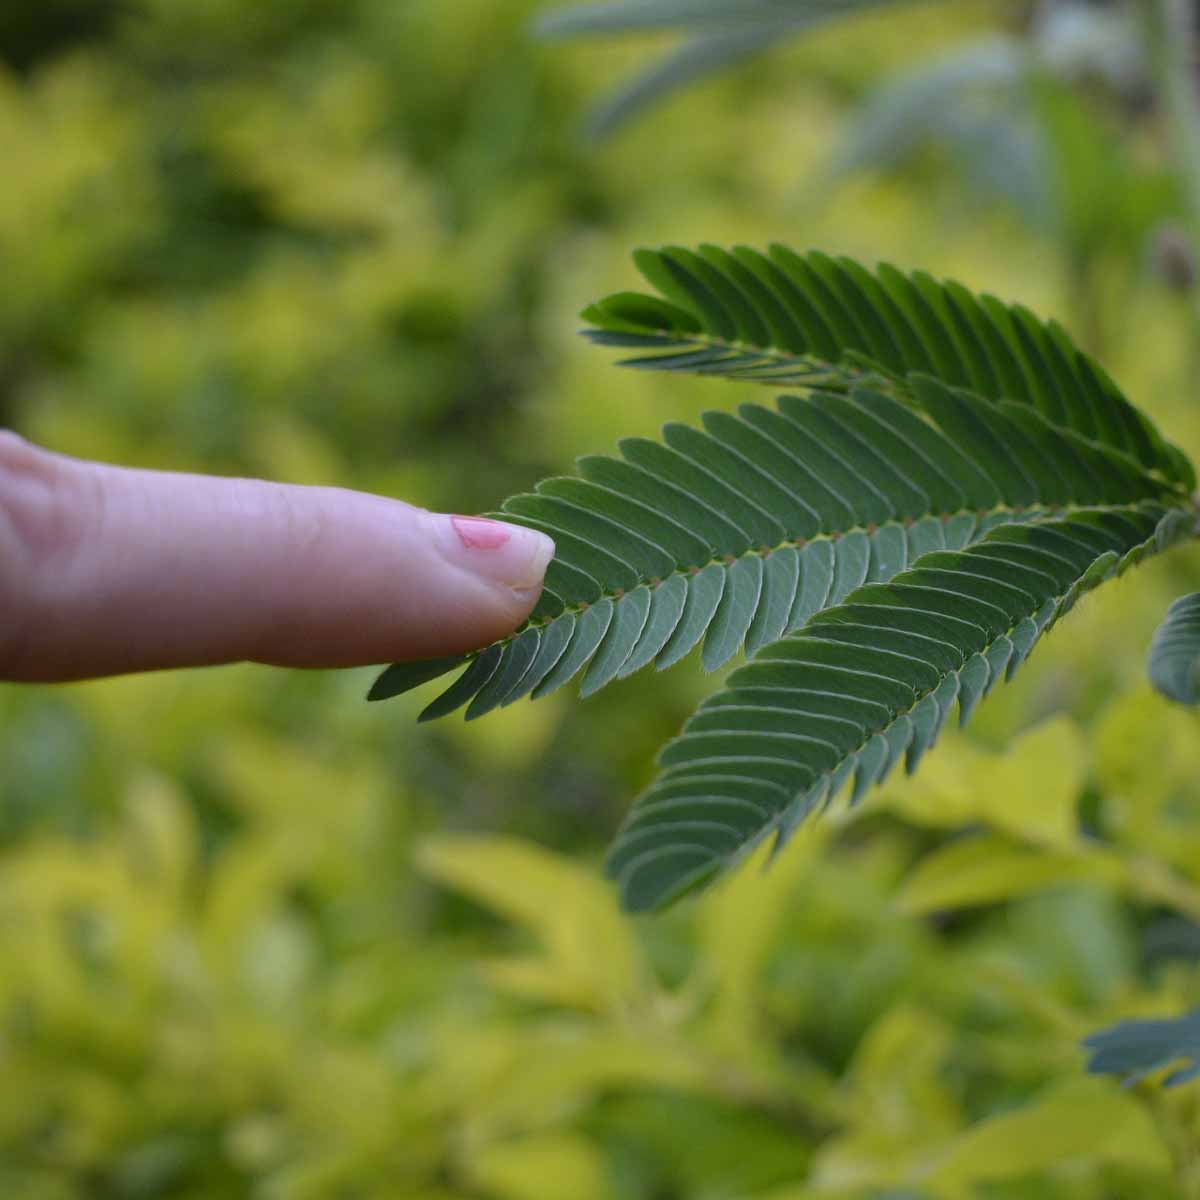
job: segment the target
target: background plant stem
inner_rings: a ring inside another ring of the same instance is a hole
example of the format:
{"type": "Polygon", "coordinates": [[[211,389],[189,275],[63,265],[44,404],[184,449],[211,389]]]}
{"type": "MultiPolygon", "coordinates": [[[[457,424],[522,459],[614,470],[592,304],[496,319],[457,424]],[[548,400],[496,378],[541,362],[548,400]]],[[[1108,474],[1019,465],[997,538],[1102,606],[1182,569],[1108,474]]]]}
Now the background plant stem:
{"type": "MultiPolygon", "coordinates": [[[[1191,0],[1148,0],[1144,6],[1146,32],[1156,93],[1165,118],[1171,153],[1177,166],[1184,203],[1188,241],[1195,261],[1200,263],[1200,107],[1195,70],[1196,23],[1191,0]]],[[[1193,285],[1191,300],[1192,326],[1191,367],[1200,369],[1200,294],[1193,285]]]]}

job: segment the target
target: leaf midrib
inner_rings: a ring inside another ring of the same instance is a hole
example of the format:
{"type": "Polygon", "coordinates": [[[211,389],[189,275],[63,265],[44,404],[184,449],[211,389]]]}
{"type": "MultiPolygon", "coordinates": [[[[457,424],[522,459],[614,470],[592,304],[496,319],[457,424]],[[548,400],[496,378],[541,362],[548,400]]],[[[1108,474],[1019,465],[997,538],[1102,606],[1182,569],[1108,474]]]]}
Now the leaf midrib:
{"type": "MultiPolygon", "coordinates": [[[[947,513],[933,513],[870,525],[855,525],[834,532],[816,534],[809,538],[786,539],[771,547],[751,547],[738,555],[715,556],[701,565],[682,566],[660,577],[641,579],[633,588],[604,590],[596,600],[567,604],[557,613],[528,621],[511,634],[488,645],[507,645],[532,628],[542,629],[567,616],[580,616],[590,608],[605,601],[617,602],[642,586],[655,590],[677,577],[690,578],[715,565],[730,569],[741,559],[758,557],[764,561],[776,553],[791,548],[802,550],[816,542],[836,543],[856,533],[869,537],[890,526],[904,531],[926,520],[936,520],[945,525],[965,515],[983,521],[1000,514],[1010,515],[1018,521],[1033,513],[1036,520],[1060,520],[1080,511],[1121,513],[1129,510],[1130,504],[1074,504],[1056,506],[1042,505],[1014,506],[1002,505],[986,510],[963,509],[947,513]]],[[[905,569],[911,569],[920,558],[906,564],[905,569]]],[[[496,519],[505,519],[506,513],[495,513],[496,519]]]]}
{"type": "MultiPolygon", "coordinates": [[[[848,361],[834,362],[812,355],[795,353],[773,345],[765,346],[740,339],[730,339],[701,332],[687,331],[675,331],[648,328],[637,330],[637,336],[655,339],[663,343],[663,349],[684,345],[754,355],[774,360],[781,366],[793,365],[811,367],[814,376],[821,372],[828,376],[845,376],[851,381],[860,381],[870,374],[867,370],[848,361]]],[[[789,381],[798,386],[829,387],[831,382],[827,378],[810,385],[799,380],[789,381]]],[[[886,379],[894,379],[894,375],[872,360],[875,373],[886,379]]],[[[624,360],[616,364],[622,366],[630,365],[631,360],[624,360]]],[[[594,332],[611,332],[598,325],[594,332]]],[[[769,376],[764,382],[780,382],[769,376]]],[[[732,376],[734,382],[747,380],[732,376]]],[[[594,331],[589,329],[582,332],[586,335],[594,331]]],[[[652,363],[638,364],[649,368],[652,363]]],[[[714,372],[714,377],[721,378],[720,374],[714,372]]]]}

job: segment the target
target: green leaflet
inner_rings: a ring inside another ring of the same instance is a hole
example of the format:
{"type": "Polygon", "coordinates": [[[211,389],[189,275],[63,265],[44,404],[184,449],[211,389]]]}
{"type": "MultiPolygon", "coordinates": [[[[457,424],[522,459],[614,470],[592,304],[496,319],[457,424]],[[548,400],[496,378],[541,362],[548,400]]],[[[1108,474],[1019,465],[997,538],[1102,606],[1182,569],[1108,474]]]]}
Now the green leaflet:
{"type": "Polygon", "coordinates": [[[653,298],[630,293],[601,300],[584,310],[585,335],[603,344],[619,334],[622,345],[639,351],[624,365],[795,385],[848,387],[866,378],[884,379],[903,392],[906,376],[923,373],[987,399],[1029,409],[1087,444],[1106,447],[1186,491],[1196,486],[1191,465],[1126,398],[1096,363],[1076,348],[1062,328],[988,296],[977,298],[959,284],[938,282],[922,272],[907,275],[885,264],[872,273],[847,258],[833,259],[816,252],[801,256],[776,244],[765,253],[743,246],[730,251],[704,245],[697,253],[678,247],[638,251],[634,260],[646,279],[670,301],[650,320],[639,314],[653,298]]]}
{"type": "Polygon", "coordinates": [[[967,550],[934,552],[884,583],[868,583],[764,650],[730,677],[726,688],[707,700],[662,753],[660,777],[637,801],[611,852],[609,866],[628,909],[659,908],[732,864],[773,831],[784,838],[805,816],[827,805],[853,772],[855,802],[906,756],[909,771],[935,740],[957,699],[964,721],[980,697],[1002,674],[1009,678],[1039,637],[1072,606],[1080,594],[1185,535],[1190,521],[1185,512],[1147,503],[1123,511],[1081,510],[1061,519],[1001,526],[967,550]]]}
{"type": "Polygon", "coordinates": [[[444,658],[421,660],[397,664],[390,667],[376,680],[368,695],[370,701],[385,700],[404,693],[448,673],[468,660],[466,655],[444,658]]]}
{"type": "Polygon", "coordinates": [[[1190,706],[1200,703],[1200,593],[1194,593],[1178,599],[1172,603],[1163,622],[1154,635],[1148,658],[1148,672],[1153,686],[1168,698],[1190,706]]]}
{"type": "MultiPolygon", "coordinates": [[[[919,375],[908,380],[912,404],[873,390],[781,397],[776,408],[744,404],[737,413],[707,412],[701,428],[667,425],[663,443],[634,438],[621,444],[622,458],[583,458],[580,478],[556,478],[506,502],[497,516],[542,530],[556,540],[557,552],[531,625],[499,644],[499,661],[475,667],[422,714],[427,720],[466,705],[469,720],[526,696],[552,692],[585,668],[585,696],[653,661],[663,670],[701,644],[704,670],[718,670],[744,646],[758,651],[869,581],[884,582],[927,553],[961,549],[1001,523],[1039,518],[1047,509],[1131,503],[1169,495],[1162,482],[1118,453],[1063,432],[1033,409],[986,401],[919,375]]],[[[385,699],[469,661],[465,658],[388,669],[371,693],[385,699]]]]}

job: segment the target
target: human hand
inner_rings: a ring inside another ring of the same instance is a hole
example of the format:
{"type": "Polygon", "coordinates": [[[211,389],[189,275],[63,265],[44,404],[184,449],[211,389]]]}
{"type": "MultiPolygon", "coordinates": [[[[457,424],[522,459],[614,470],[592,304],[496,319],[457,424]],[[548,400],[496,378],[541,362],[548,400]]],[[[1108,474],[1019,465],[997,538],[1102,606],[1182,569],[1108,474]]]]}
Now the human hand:
{"type": "Polygon", "coordinates": [[[9,431],[0,431],[0,679],[51,682],[146,670],[247,660],[291,667],[340,667],[453,654],[487,644],[517,627],[536,604],[555,545],[545,534],[506,523],[434,513],[397,501],[347,490],[119,468],[76,460],[39,449],[9,431]]]}

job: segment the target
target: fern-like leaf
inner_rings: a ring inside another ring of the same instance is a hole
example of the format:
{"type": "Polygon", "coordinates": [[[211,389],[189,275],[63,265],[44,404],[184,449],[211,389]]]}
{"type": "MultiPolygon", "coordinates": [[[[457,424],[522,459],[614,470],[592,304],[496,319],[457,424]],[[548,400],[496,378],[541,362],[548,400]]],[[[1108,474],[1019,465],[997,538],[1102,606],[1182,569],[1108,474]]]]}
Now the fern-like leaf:
{"type": "Polygon", "coordinates": [[[1167,698],[1192,706],[1200,703],[1200,593],[1194,593],[1178,599],[1171,604],[1163,623],[1155,633],[1148,656],[1148,672],[1153,686],[1167,698]]]}
{"type": "MultiPolygon", "coordinates": [[[[661,294],[612,296],[591,309],[593,340],[650,350],[639,365],[810,384],[808,394],[703,415],[702,427],[668,424],[661,439],[620,442],[620,455],[583,457],[576,476],[551,479],[505,502],[497,517],[545,531],[557,542],[543,594],[529,621],[512,635],[468,656],[392,666],[378,679],[370,698],[383,700],[464,666],[461,676],[422,712],[425,721],[465,708],[468,720],[527,696],[545,696],[581,673],[584,696],[651,663],[667,668],[699,645],[706,669],[722,667],[743,647],[751,658],[663,750],[661,775],[635,805],[609,860],[629,909],[659,907],[723,871],[766,837],[782,843],[800,821],[852,785],[852,803],[903,759],[912,771],[956,705],[964,722],[995,681],[1012,675],[1038,640],[1086,590],[1195,529],[1192,466],[1057,327],[959,286],[774,247],[768,256],[746,249],[642,252],[638,263],[661,294]]],[[[1197,644],[1163,635],[1173,679],[1191,670],[1197,644]]]]}
{"type": "Polygon", "coordinates": [[[803,256],[776,244],[765,253],[741,245],[729,251],[713,246],[637,251],[634,262],[659,295],[624,292],[604,298],[583,311],[592,328],[583,331],[593,342],[639,351],[620,365],[788,385],[849,388],[865,380],[888,384],[903,393],[907,376],[922,372],[991,400],[1028,405],[1052,424],[1122,454],[1184,489],[1195,487],[1195,475],[1185,455],[1168,443],[1091,358],[1079,350],[1059,324],[1043,322],[1020,305],[1008,305],[988,295],[977,297],[956,282],[938,282],[923,272],[905,274],[885,264],[870,273],[854,261],[813,252],[803,256]]]}
{"type": "Polygon", "coordinates": [[[706,701],[661,755],[661,775],[635,804],[608,861],[627,908],[636,911],[658,908],[722,872],[770,833],[784,839],[806,816],[824,807],[852,781],[852,804],[903,760],[910,773],[935,740],[956,703],[963,721],[1000,677],[1011,678],[1039,638],[1089,589],[1184,535],[1191,525],[1187,511],[1143,505],[1125,510],[1080,510],[1061,519],[1000,527],[966,550],[931,553],[886,583],[867,583],[791,635],[766,648],[731,676],[726,687],[706,701]]]}
{"type": "MultiPolygon", "coordinates": [[[[542,530],[557,541],[541,599],[527,627],[474,657],[463,677],[424,711],[422,720],[443,716],[466,704],[468,720],[528,695],[545,696],[584,669],[584,696],[655,661],[660,670],[679,661],[702,640],[704,668],[716,670],[743,648],[754,654],[867,581],[884,582],[929,551],[962,549],[1000,524],[1030,520],[1064,509],[1154,500],[1170,493],[1160,480],[1122,455],[1057,428],[1025,405],[991,403],[924,377],[905,381],[914,405],[871,390],[781,398],[777,408],[743,404],[738,414],[708,412],[702,430],[679,424],[666,426],[663,443],[637,439],[621,443],[622,458],[582,458],[579,477],[545,480],[535,493],[511,498],[496,516],[542,530]]],[[[391,667],[371,690],[373,700],[396,695],[466,662],[466,657],[391,667]]]]}

